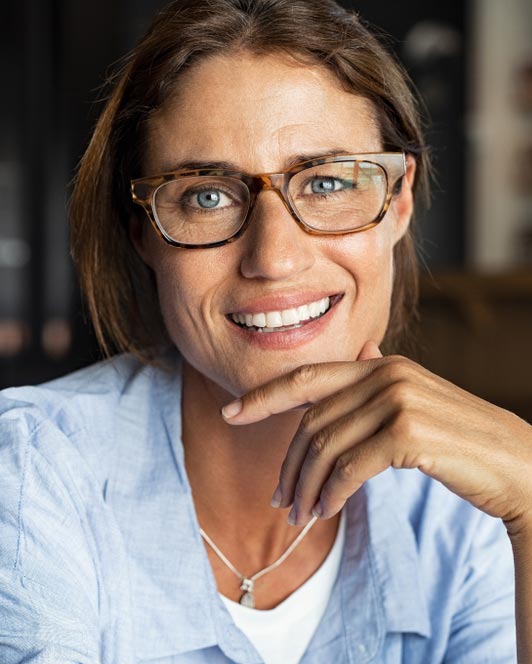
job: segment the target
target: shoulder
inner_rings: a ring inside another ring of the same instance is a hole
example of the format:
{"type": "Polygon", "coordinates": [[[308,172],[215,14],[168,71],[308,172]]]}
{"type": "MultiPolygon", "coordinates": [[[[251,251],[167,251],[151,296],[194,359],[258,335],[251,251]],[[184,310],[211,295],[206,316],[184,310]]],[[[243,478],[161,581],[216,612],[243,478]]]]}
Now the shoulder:
{"type": "Polygon", "coordinates": [[[127,593],[123,572],[126,555],[117,522],[105,498],[107,476],[120,471],[120,453],[112,435],[122,402],[130,392],[140,401],[146,374],[137,362],[126,356],[113,361],[102,362],[46,384],[3,390],[0,394],[0,581],[0,598],[6,647],[26,649],[45,648],[46,653],[70,653],[64,660],[77,657],[73,651],[87,653],[87,661],[95,661],[98,656],[100,624],[110,618],[108,607],[114,602],[125,612],[127,593]]]}
{"type": "Polygon", "coordinates": [[[24,533],[25,522],[62,518],[68,513],[80,523],[98,527],[96,522],[104,515],[103,505],[107,483],[123,475],[124,461],[134,446],[149,455],[153,439],[160,442],[162,425],[154,415],[155,425],[150,422],[150,414],[156,409],[159,393],[165,390],[164,378],[152,367],[146,367],[130,356],[123,355],[93,365],[45,384],[6,389],[0,392],[0,517],[4,517],[2,527],[18,534],[4,541],[3,556],[15,561],[21,550],[21,537],[24,533]]]}
{"type": "Polygon", "coordinates": [[[97,463],[90,463],[100,457],[105,432],[111,421],[111,415],[126,385],[140,368],[129,358],[123,357],[113,362],[101,362],[40,386],[28,386],[4,389],[0,393],[0,482],[2,489],[0,506],[4,518],[3,529],[16,525],[19,533],[15,548],[8,552],[4,546],[3,555],[12,555],[15,567],[21,550],[21,537],[24,522],[38,518],[35,510],[40,511],[42,520],[59,515],[78,514],[83,504],[90,504],[90,495],[99,493],[97,463]]]}
{"type": "Polygon", "coordinates": [[[121,355],[94,364],[64,376],[40,385],[9,388],[0,391],[0,416],[4,425],[8,422],[24,419],[30,429],[43,420],[53,421],[60,427],[75,428],[87,423],[94,412],[111,411],[126,392],[141,388],[149,370],[130,355],[121,355]]]}
{"type": "Polygon", "coordinates": [[[60,469],[66,460],[80,454],[96,475],[115,462],[121,451],[120,444],[126,437],[141,445],[151,429],[150,416],[157,420],[155,413],[162,405],[166,388],[177,376],[151,366],[146,366],[130,355],[124,354],[92,365],[44,384],[6,389],[0,392],[0,445],[6,454],[22,455],[31,452],[46,457],[60,469]]]}

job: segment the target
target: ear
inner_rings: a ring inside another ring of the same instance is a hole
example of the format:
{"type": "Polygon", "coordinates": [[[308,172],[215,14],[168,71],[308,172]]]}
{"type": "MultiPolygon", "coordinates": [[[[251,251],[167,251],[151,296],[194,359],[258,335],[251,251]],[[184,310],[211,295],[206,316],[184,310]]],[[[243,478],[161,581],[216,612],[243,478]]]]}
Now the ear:
{"type": "Polygon", "coordinates": [[[392,208],[394,212],[394,244],[398,242],[404,235],[408,228],[413,211],[414,206],[413,189],[416,167],[415,158],[411,155],[406,155],[406,173],[402,180],[402,184],[400,192],[395,195],[392,200],[392,208]]]}
{"type": "Polygon", "coordinates": [[[145,233],[147,224],[142,221],[137,214],[132,214],[129,219],[128,230],[129,238],[136,251],[144,263],[151,267],[147,248],[146,233],[145,233]]]}

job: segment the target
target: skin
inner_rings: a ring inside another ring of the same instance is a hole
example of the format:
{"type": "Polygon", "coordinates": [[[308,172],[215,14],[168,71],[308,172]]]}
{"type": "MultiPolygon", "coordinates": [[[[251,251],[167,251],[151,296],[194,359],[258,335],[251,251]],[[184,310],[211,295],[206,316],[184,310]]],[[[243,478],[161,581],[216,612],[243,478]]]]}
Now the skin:
{"type": "MultiPolygon", "coordinates": [[[[298,547],[256,592],[257,608],[271,608],[302,584],[322,563],[334,541],[340,508],[366,480],[388,467],[418,468],[482,510],[505,521],[514,546],[518,586],[518,630],[521,661],[532,661],[531,614],[532,488],[528,479],[532,465],[532,428],[517,416],[470,394],[401,356],[383,357],[378,347],[386,331],[393,280],[393,247],[406,232],[411,216],[415,163],[410,158],[403,186],[382,222],[368,232],[331,238],[311,236],[297,226],[274,191],[260,194],[250,227],[240,239],[222,247],[190,251],[176,250],[159,238],[149,225],[132,221],[131,237],[143,259],[155,272],[163,317],[171,337],[184,357],[183,432],[186,465],[200,524],[240,572],[252,574],[278,558],[318,508],[323,514],[298,547]],[[246,343],[224,322],[224,314],[259,296],[302,288],[319,290],[324,287],[345,294],[334,319],[315,339],[294,349],[258,349],[246,343]],[[238,416],[221,418],[220,408],[237,397],[238,416]],[[269,503],[280,476],[276,494],[278,510],[269,503]]],[[[181,160],[233,162],[238,170],[250,173],[281,171],[292,156],[306,152],[316,156],[339,146],[347,153],[378,151],[383,147],[368,101],[344,91],[326,70],[298,65],[275,56],[257,57],[240,53],[201,61],[182,77],[178,95],[151,119],[144,168],[146,176],[163,172],[181,160]]],[[[207,549],[220,591],[236,600],[240,595],[237,578],[207,549]]]]}

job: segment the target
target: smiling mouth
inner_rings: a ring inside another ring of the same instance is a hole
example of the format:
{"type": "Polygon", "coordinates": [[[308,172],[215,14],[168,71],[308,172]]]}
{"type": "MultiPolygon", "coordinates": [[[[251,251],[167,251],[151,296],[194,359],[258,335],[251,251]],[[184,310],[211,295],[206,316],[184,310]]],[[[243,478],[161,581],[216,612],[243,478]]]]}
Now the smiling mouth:
{"type": "Polygon", "coordinates": [[[329,296],[315,302],[292,309],[283,311],[267,312],[260,314],[231,314],[227,315],[228,320],[235,325],[249,332],[267,333],[287,331],[303,327],[327,315],[334,306],[343,298],[344,294],[340,293],[335,295],[329,296]]]}

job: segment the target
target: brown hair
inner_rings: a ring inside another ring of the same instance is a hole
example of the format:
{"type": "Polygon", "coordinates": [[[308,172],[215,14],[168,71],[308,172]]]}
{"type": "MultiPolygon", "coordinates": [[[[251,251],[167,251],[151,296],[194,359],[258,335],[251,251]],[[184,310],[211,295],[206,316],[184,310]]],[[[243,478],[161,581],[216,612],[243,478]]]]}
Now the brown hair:
{"type": "MultiPolygon", "coordinates": [[[[128,223],[134,211],[129,192],[129,179],[140,175],[141,152],[146,125],[151,113],[162,106],[176,91],[181,73],[200,58],[242,48],[256,55],[278,53],[323,66],[334,74],[347,91],[366,97],[374,106],[385,150],[403,150],[416,158],[417,164],[414,194],[422,190],[428,197],[429,161],[421,130],[417,105],[405,72],[355,14],[342,8],[331,0],[177,0],[160,13],[142,40],[124,62],[114,81],[114,86],[78,169],[70,209],[71,247],[98,340],[104,353],[131,352],[145,362],[154,362],[158,353],[170,344],[160,311],[153,272],[142,261],[129,240],[128,223]]],[[[418,276],[413,224],[394,248],[395,274],[388,329],[382,347],[384,353],[401,352],[410,320],[417,315],[418,276]]]]}

